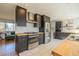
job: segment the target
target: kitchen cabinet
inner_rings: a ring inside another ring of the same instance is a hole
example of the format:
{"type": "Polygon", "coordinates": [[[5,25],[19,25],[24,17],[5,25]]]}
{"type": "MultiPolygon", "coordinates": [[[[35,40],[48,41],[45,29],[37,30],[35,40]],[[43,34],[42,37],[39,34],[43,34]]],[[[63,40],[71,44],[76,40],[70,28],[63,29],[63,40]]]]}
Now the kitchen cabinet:
{"type": "Polygon", "coordinates": [[[17,34],[16,37],[16,42],[15,40],[16,44],[15,43],[16,47],[16,51],[18,54],[26,50],[32,49],[38,46],[39,44],[39,40],[38,42],[39,38],[38,40],[38,34],[36,33],[25,33],[21,34],[17,34]]]}
{"type": "Polygon", "coordinates": [[[16,36],[16,49],[17,53],[23,52],[24,51],[28,49],[27,38],[27,36],[25,35],[23,36],[16,36]]]}
{"type": "Polygon", "coordinates": [[[39,14],[35,14],[34,17],[34,21],[38,23],[33,24],[40,28],[41,26],[41,15],[39,14]]]}
{"type": "Polygon", "coordinates": [[[56,26],[55,30],[56,28],[55,32],[61,32],[62,28],[62,22],[60,21],[56,21],[56,24],[55,28],[56,26]]]}
{"type": "Polygon", "coordinates": [[[42,34],[40,34],[38,38],[39,40],[39,44],[43,44],[44,42],[44,35],[42,34]]]}
{"type": "Polygon", "coordinates": [[[56,39],[60,39],[60,40],[64,39],[68,36],[70,36],[68,35],[72,33],[68,33],[60,32],[55,32],[54,35],[55,40],[56,39]]]}
{"type": "Polygon", "coordinates": [[[27,10],[26,9],[19,6],[17,6],[16,9],[16,25],[19,26],[26,26],[26,16],[27,10]]]}
{"type": "Polygon", "coordinates": [[[38,23],[34,23],[34,27],[38,27],[38,23]]]}

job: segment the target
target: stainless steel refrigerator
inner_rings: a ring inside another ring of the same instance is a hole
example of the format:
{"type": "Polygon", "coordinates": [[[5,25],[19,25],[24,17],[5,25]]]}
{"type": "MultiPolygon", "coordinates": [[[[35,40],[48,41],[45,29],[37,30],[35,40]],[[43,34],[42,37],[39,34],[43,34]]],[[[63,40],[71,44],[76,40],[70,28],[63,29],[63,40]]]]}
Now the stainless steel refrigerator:
{"type": "Polygon", "coordinates": [[[47,43],[51,41],[51,26],[50,21],[50,17],[44,15],[43,17],[44,23],[44,35],[45,33],[44,38],[45,36],[44,40],[44,43],[47,43]]]}
{"type": "Polygon", "coordinates": [[[45,43],[47,43],[51,41],[51,33],[50,26],[50,22],[45,22],[45,43]]]}

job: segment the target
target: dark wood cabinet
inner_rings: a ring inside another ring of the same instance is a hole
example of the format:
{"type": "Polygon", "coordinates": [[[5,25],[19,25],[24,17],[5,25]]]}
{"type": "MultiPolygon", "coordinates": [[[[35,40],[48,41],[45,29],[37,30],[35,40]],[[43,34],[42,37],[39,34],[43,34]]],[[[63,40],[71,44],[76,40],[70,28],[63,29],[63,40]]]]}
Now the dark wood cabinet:
{"type": "Polygon", "coordinates": [[[41,17],[41,28],[45,28],[45,22],[51,23],[50,22],[50,17],[43,15],[41,17]]]}
{"type": "Polygon", "coordinates": [[[23,33],[25,34],[16,35],[16,39],[15,43],[16,41],[15,45],[17,54],[19,55],[19,53],[23,52],[23,51],[31,49],[37,47],[39,45],[39,41],[37,40],[39,40],[37,34],[38,33],[26,33],[28,34],[23,33]],[[29,34],[30,34],[30,35],[29,36],[29,34]]]}
{"type": "Polygon", "coordinates": [[[19,6],[17,6],[16,9],[16,25],[19,26],[26,26],[26,9],[19,6]]]}
{"type": "Polygon", "coordinates": [[[38,23],[34,23],[34,27],[38,27],[38,23]]]}
{"type": "Polygon", "coordinates": [[[44,35],[42,34],[40,34],[38,38],[39,40],[39,44],[43,44],[44,42],[44,35]]]}
{"type": "Polygon", "coordinates": [[[45,23],[46,22],[50,22],[50,17],[43,15],[45,23]]]}
{"type": "Polygon", "coordinates": [[[56,26],[56,32],[61,32],[62,22],[61,21],[57,21],[56,24],[55,28],[56,26]]]}
{"type": "Polygon", "coordinates": [[[38,23],[33,24],[36,25],[37,27],[41,27],[41,15],[39,14],[35,14],[34,17],[34,21],[38,23]]]}
{"type": "Polygon", "coordinates": [[[65,39],[68,35],[69,37],[70,33],[59,32],[55,32],[54,35],[55,40],[56,39],[61,39],[59,40],[65,39]]]}
{"type": "Polygon", "coordinates": [[[16,36],[16,49],[17,53],[19,53],[24,51],[28,49],[27,36],[16,36]]]}
{"type": "Polygon", "coordinates": [[[44,18],[46,17],[42,16],[41,17],[41,28],[44,28],[45,27],[45,23],[44,18]]]}

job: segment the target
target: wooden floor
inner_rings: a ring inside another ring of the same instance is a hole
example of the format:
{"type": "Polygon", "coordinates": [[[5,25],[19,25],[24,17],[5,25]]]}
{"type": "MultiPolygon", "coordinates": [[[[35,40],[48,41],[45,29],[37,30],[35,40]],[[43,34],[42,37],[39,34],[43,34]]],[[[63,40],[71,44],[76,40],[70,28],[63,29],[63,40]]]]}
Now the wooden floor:
{"type": "Polygon", "coordinates": [[[0,40],[0,56],[16,56],[17,55],[15,51],[15,44],[14,40],[7,41],[3,40],[0,40]]]}

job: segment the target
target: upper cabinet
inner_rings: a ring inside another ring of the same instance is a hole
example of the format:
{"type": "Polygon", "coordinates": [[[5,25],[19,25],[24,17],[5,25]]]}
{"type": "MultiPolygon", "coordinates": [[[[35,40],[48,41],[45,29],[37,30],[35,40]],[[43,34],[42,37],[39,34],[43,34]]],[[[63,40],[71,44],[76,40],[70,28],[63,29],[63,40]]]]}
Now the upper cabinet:
{"type": "Polygon", "coordinates": [[[50,22],[50,17],[43,15],[45,23],[46,22],[50,22]]]}
{"type": "Polygon", "coordinates": [[[26,9],[19,6],[17,6],[16,9],[16,25],[19,26],[26,26],[26,12],[27,10],[26,9]]]}
{"type": "Polygon", "coordinates": [[[34,17],[34,21],[39,21],[41,19],[41,15],[39,14],[35,14],[34,17]]]}
{"type": "Polygon", "coordinates": [[[39,14],[35,14],[34,17],[34,21],[37,22],[37,27],[41,27],[41,15],[39,14]]]}
{"type": "Polygon", "coordinates": [[[50,17],[43,15],[42,14],[41,26],[41,27],[45,27],[45,22],[49,22],[50,24],[50,17]]]}

